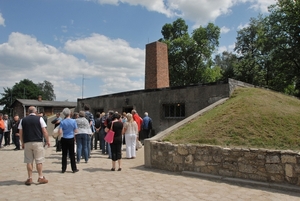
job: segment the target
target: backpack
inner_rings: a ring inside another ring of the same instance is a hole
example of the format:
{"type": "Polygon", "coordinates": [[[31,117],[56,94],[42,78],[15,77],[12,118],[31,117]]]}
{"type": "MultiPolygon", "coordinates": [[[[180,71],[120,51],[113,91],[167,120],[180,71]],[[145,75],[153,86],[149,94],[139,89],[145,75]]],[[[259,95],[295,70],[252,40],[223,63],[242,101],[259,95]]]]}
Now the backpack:
{"type": "Polygon", "coordinates": [[[89,121],[87,122],[91,123],[89,122],[93,120],[93,115],[88,111],[85,113],[85,118],[89,121]]]}

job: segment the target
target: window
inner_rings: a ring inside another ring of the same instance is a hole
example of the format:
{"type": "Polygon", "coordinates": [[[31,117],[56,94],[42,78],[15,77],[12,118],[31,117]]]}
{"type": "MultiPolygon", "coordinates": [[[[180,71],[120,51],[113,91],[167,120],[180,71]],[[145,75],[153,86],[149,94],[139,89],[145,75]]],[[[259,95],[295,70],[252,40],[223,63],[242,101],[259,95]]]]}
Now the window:
{"type": "Polygon", "coordinates": [[[181,118],[185,117],[185,104],[183,103],[177,103],[173,104],[163,104],[163,110],[164,114],[163,114],[165,118],[181,118]]]}

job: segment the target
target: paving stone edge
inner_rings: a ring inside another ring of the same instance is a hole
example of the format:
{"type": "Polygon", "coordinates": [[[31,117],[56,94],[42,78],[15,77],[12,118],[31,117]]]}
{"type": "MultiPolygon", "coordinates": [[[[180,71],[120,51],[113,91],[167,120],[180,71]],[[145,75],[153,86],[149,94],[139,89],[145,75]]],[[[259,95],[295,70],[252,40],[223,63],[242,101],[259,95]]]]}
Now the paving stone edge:
{"type": "Polygon", "coordinates": [[[189,171],[182,171],[181,174],[187,176],[193,176],[210,180],[217,180],[226,182],[234,184],[238,184],[247,185],[255,187],[259,186],[260,187],[264,187],[279,190],[285,191],[298,192],[300,191],[300,187],[296,186],[293,186],[285,184],[277,184],[273,183],[256,181],[244,179],[228,177],[221,176],[208,174],[195,172],[189,171]]]}

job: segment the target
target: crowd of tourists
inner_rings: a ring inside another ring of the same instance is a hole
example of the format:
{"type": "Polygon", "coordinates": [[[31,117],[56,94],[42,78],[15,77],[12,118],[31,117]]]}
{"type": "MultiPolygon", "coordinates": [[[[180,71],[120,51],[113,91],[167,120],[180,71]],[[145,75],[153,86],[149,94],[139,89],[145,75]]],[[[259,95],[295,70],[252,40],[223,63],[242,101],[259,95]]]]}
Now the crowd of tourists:
{"type": "MultiPolygon", "coordinates": [[[[51,126],[57,134],[55,137],[55,142],[56,152],[61,152],[62,156],[61,161],[61,172],[65,173],[67,169],[67,158],[69,158],[72,172],[75,173],[79,171],[76,165],[83,161],[87,164],[92,155],[90,151],[100,149],[99,154],[107,155],[107,158],[112,160],[111,171],[122,171],[122,150],[126,150],[126,159],[135,159],[137,150],[142,146],[144,139],[151,137],[152,121],[147,112],[144,113],[144,118],[140,117],[136,110],[132,110],[131,113],[120,113],[111,110],[106,113],[97,112],[95,116],[90,112],[90,107],[86,104],[83,111],[75,112],[73,114],[69,108],[65,108],[61,113],[57,113],[53,121],[51,121],[51,126]],[[114,134],[111,140],[107,140],[108,132],[110,136],[111,130],[114,134]]],[[[19,150],[24,149],[24,162],[26,165],[28,177],[24,184],[29,185],[33,184],[32,177],[33,162],[35,162],[38,175],[37,183],[44,184],[49,182],[43,175],[42,169],[45,158],[44,153],[44,148],[50,145],[49,136],[47,130],[47,118],[43,112],[37,113],[37,109],[31,105],[28,110],[28,115],[21,120],[17,114],[11,119],[5,114],[0,113],[0,147],[14,145],[14,150],[19,150]],[[4,145],[2,143],[4,138],[4,145]]]]}

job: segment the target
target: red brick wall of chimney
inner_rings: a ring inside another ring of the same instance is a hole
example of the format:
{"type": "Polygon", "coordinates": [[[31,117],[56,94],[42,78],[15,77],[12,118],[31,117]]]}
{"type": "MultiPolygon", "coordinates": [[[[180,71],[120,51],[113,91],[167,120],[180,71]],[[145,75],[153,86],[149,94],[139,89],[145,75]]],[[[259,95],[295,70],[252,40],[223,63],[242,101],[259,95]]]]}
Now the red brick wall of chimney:
{"type": "Polygon", "coordinates": [[[168,57],[168,53],[167,44],[163,43],[157,41],[146,45],[146,53],[145,80],[145,89],[152,89],[169,87],[169,74],[168,57]]]}

